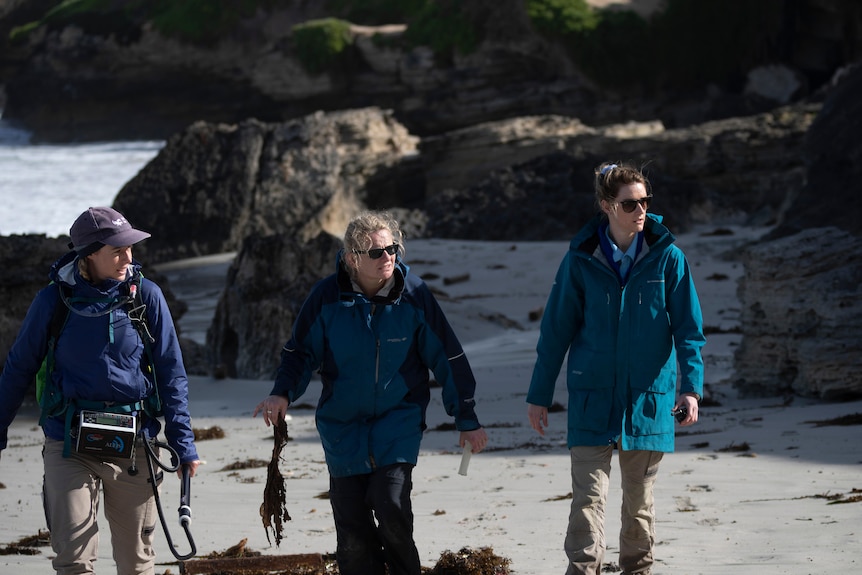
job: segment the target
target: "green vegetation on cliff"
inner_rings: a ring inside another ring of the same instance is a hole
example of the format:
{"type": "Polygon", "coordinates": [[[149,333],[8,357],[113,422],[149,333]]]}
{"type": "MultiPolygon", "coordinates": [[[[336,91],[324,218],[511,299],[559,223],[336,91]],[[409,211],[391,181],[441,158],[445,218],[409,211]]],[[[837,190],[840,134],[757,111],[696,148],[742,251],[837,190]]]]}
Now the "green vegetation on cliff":
{"type": "MultiPolygon", "coordinates": [[[[712,82],[729,88],[743,81],[744,71],[764,60],[764,56],[778,41],[782,0],[762,0],[747,2],[740,0],[666,0],[664,9],[645,19],[631,11],[617,9],[595,10],[584,0],[524,0],[524,9],[535,30],[547,39],[563,45],[578,68],[602,86],[641,92],[656,89],[684,89],[712,82]]],[[[442,63],[450,61],[454,53],[470,54],[482,42],[485,27],[492,24],[478,15],[488,8],[485,0],[326,0],[326,10],[333,16],[300,24],[292,28],[292,44],[299,59],[310,73],[317,74],[340,69],[349,61],[351,43],[350,22],[369,25],[406,22],[408,28],[399,43],[406,48],[422,45],[431,47],[442,63]]],[[[13,40],[23,38],[42,25],[54,29],[73,23],[91,35],[114,35],[120,42],[136,40],[144,22],[149,22],[163,35],[193,44],[208,46],[235,30],[240,22],[257,14],[296,5],[298,0],[111,0],[64,0],[47,12],[41,20],[17,28],[10,33],[13,40]]]]}
{"type": "Polygon", "coordinates": [[[334,69],[339,63],[343,62],[352,43],[350,28],[350,23],[345,21],[332,18],[313,20],[294,26],[292,30],[292,38],[297,57],[309,73],[318,74],[334,69]]]}
{"type": "Polygon", "coordinates": [[[32,22],[11,31],[10,39],[14,41],[21,39],[41,25],[52,29],[74,24],[89,34],[125,36],[133,29],[138,36],[141,23],[151,21],[154,27],[164,35],[194,44],[211,45],[217,42],[221,36],[235,28],[238,22],[253,15],[259,9],[268,10],[290,4],[292,0],[127,0],[123,2],[112,0],[64,0],[47,12],[39,21],[32,22]]]}
{"type": "Polygon", "coordinates": [[[482,37],[480,26],[470,21],[462,9],[460,0],[437,0],[435,1],[426,1],[424,7],[414,15],[413,19],[409,22],[405,37],[409,45],[416,46],[421,45],[428,46],[440,57],[446,58],[457,52],[467,54],[475,50],[482,37]]]}

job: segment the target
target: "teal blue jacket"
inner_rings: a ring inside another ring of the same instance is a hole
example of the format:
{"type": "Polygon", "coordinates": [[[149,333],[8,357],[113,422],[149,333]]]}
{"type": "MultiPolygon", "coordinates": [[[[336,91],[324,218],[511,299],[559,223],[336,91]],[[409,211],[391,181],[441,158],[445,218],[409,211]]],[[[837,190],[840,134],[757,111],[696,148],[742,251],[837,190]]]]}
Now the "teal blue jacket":
{"type": "Polygon", "coordinates": [[[409,274],[409,268],[399,260],[395,270],[395,284],[388,296],[369,298],[354,289],[338,258],[337,272],[315,284],[303,305],[293,326],[292,337],[284,347],[272,394],[285,396],[292,404],[306,391],[313,372],[319,372],[323,387],[316,413],[316,422],[330,474],[339,477],[371,473],[375,468],[398,463],[416,464],[425,423],[425,412],[430,400],[430,369],[441,387],[444,409],[454,418],[457,431],[469,431],[481,427],[474,412],[475,378],[460,344],[428,286],[419,278],[409,274]]]}
{"type": "Polygon", "coordinates": [[[647,214],[643,246],[623,286],[600,249],[598,232],[604,216],[596,216],[574,237],[558,271],[544,312],[537,349],[538,354],[527,398],[528,403],[543,406],[552,405],[556,379],[568,351],[566,379],[568,394],[568,446],[599,446],[618,441],[621,449],[672,452],[674,448],[674,418],[671,413],[676,397],[679,367],[680,393],[692,392],[702,395],[703,365],[701,350],[704,344],[701,309],[688,262],[659,216],[647,214]]]}

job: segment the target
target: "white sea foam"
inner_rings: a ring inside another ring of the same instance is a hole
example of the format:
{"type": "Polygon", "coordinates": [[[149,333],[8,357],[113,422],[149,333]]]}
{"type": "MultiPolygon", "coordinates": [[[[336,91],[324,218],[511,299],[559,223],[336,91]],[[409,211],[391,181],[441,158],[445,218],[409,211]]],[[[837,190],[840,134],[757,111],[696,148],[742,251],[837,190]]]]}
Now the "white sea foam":
{"type": "Polygon", "coordinates": [[[120,189],[157,155],[164,145],[162,141],[140,141],[55,145],[30,145],[30,133],[15,127],[5,120],[0,120],[0,227],[0,235],[43,233],[51,237],[67,234],[72,221],[87,207],[98,205],[111,205],[120,189]]]}

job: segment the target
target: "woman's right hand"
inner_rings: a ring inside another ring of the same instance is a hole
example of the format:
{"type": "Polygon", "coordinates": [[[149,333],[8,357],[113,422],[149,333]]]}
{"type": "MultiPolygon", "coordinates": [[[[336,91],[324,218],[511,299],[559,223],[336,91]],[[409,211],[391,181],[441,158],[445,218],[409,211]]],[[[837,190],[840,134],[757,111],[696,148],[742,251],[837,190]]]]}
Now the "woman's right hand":
{"type": "Polygon", "coordinates": [[[548,411],[547,407],[532,404],[528,404],[528,417],[531,427],[543,436],[548,425],[548,411]]]}
{"type": "Polygon", "coordinates": [[[256,417],[258,413],[263,413],[263,420],[267,427],[286,417],[286,410],[289,405],[289,401],[286,397],[278,395],[270,395],[256,406],[253,413],[253,417],[256,417]]]}

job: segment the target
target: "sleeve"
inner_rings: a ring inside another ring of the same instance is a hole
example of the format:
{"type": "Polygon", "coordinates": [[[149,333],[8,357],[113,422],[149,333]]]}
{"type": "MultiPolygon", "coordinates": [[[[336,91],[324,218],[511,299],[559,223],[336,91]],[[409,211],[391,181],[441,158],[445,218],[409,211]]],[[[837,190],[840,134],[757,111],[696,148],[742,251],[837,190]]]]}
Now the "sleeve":
{"type": "Polygon", "coordinates": [[[148,324],[155,341],[151,346],[152,359],[165,423],[165,435],[170,446],[176,450],[182,464],[199,459],[194,442],[194,436],[189,409],[189,384],[178,338],[172,317],[163,293],[157,284],[145,278],[140,289],[147,305],[147,316],[148,324]]]}
{"type": "Polygon", "coordinates": [[[578,330],[583,323],[584,303],[584,289],[574,257],[570,251],[560,264],[543,314],[537,346],[537,358],[534,368],[526,401],[531,404],[548,407],[552,404],[556,381],[566,354],[578,330]]]}
{"type": "Polygon", "coordinates": [[[7,446],[7,432],[19,409],[27,393],[34,389],[35,377],[46,354],[49,327],[55,306],[59,303],[56,293],[57,287],[53,285],[42,289],[36,296],[30,306],[16,338],[8,354],[0,379],[0,437],[0,451],[7,446]]]}
{"type": "Polygon", "coordinates": [[[667,288],[668,292],[666,296],[671,330],[680,369],[680,393],[695,393],[702,397],[703,389],[704,366],[702,356],[702,349],[706,342],[703,330],[702,312],[690,267],[682,251],[676,248],[671,259],[673,265],[668,267],[667,288]]]}
{"type": "Polygon", "coordinates": [[[287,398],[291,404],[304,394],[310,382],[312,373],[320,367],[324,353],[324,332],[322,322],[322,312],[324,296],[323,282],[319,282],[313,288],[301,307],[293,326],[291,337],[282,348],[280,361],[271,395],[281,395],[287,398]]]}
{"type": "Polygon", "coordinates": [[[413,288],[423,312],[424,322],[419,331],[419,348],[422,359],[431,370],[442,387],[442,396],[444,408],[449,415],[454,417],[456,428],[460,431],[471,431],[481,427],[475,412],[475,396],[476,381],[464,351],[439,304],[425,284],[421,284],[413,288]]]}

